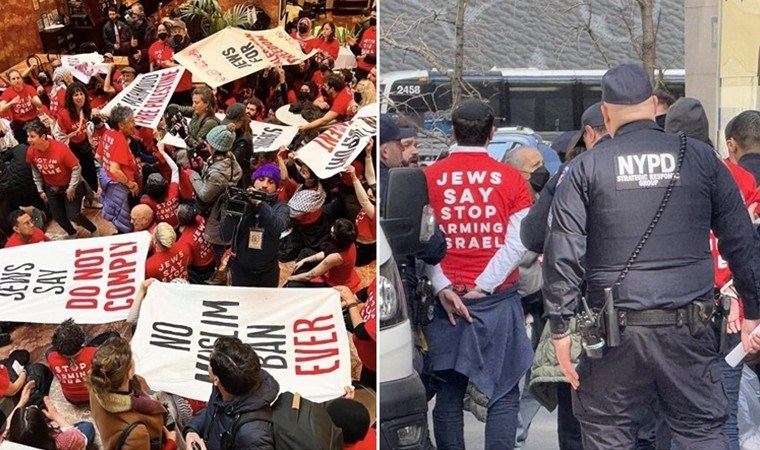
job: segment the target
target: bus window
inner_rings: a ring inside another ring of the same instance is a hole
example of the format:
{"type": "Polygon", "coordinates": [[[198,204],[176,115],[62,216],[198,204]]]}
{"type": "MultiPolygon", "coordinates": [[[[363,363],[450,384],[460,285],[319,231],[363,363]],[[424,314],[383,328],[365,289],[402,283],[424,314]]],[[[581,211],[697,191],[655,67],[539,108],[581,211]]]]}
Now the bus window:
{"type": "Polygon", "coordinates": [[[601,101],[601,85],[598,83],[584,83],[582,91],[583,93],[583,111],[594,104],[601,101]]]}
{"type": "Polygon", "coordinates": [[[466,77],[465,80],[480,96],[472,95],[466,85],[463,92],[463,98],[471,98],[469,97],[479,98],[489,104],[492,109],[499,125],[503,121],[502,102],[502,86],[504,83],[500,78],[488,77],[466,77]]]}
{"type": "Polygon", "coordinates": [[[536,83],[510,82],[509,90],[511,115],[509,121],[511,125],[529,127],[537,131],[550,131],[569,130],[573,129],[573,116],[572,83],[561,84],[557,83],[536,83]]]}

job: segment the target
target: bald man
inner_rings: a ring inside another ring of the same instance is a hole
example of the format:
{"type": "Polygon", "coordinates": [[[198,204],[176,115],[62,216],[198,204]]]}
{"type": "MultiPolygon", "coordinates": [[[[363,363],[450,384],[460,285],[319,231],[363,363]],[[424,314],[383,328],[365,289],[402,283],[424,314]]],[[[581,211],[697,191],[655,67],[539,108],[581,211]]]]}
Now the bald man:
{"type": "Polygon", "coordinates": [[[154,217],[152,209],[148,205],[142,204],[134,206],[131,212],[131,222],[133,226],[133,231],[141,231],[146,230],[151,231],[154,226],[154,217]]]}

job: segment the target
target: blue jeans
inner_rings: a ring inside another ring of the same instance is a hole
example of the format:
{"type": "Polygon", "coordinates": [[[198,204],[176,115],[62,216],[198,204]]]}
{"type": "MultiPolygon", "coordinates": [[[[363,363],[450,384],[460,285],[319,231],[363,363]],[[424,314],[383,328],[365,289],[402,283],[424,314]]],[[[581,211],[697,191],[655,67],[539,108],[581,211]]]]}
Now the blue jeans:
{"type": "MultiPolygon", "coordinates": [[[[730,450],[739,450],[739,434],[737,418],[738,401],[743,364],[740,364],[735,368],[730,367],[721,357],[720,366],[724,390],[728,400],[728,405],[727,410],[728,416],[724,428],[724,433],[728,440],[730,450]]],[[[727,345],[730,350],[740,342],[740,333],[726,335],[727,345]]]]}
{"type": "MultiPolygon", "coordinates": [[[[439,450],[460,450],[465,449],[463,415],[463,402],[468,383],[467,377],[453,370],[435,372],[440,379],[436,391],[436,403],[433,411],[434,429],[436,445],[439,450]]],[[[516,384],[508,394],[488,407],[485,431],[485,448],[489,450],[494,449],[514,449],[517,426],[517,418],[519,407],[519,384],[516,384]]]]}
{"type": "Polygon", "coordinates": [[[86,436],[88,444],[89,445],[95,442],[96,433],[94,425],[88,421],[82,421],[74,424],[75,429],[76,428],[86,436]]]}

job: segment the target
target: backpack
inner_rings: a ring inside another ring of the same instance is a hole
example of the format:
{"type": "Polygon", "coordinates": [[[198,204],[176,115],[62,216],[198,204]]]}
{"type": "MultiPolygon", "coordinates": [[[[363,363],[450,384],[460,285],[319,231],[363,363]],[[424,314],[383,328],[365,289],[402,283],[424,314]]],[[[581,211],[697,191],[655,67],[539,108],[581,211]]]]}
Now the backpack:
{"type": "Polygon", "coordinates": [[[247,423],[258,420],[272,423],[273,427],[275,450],[299,450],[309,448],[316,448],[324,450],[343,450],[343,440],[342,431],[334,425],[325,407],[321,404],[315,403],[301,397],[299,393],[283,392],[271,407],[267,406],[258,410],[239,414],[235,418],[230,429],[223,433],[221,442],[223,450],[235,450],[235,438],[241,427],[247,423]]]}

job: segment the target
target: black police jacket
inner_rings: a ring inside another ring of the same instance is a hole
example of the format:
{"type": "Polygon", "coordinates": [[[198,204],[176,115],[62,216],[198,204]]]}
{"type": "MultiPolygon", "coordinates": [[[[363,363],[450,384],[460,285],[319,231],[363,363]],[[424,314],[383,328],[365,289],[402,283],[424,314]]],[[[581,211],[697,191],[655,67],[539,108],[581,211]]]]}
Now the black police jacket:
{"type": "MultiPolygon", "coordinates": [[[[603,299],[602,289],[613,285],[656,212],[677,163],[680,140],[678,135],[665,133],[652,121],[637,121],[622,126],[613,138],[578,157],[560,176],[549,217],[549,231],[544,250],[544,298],[553,333],[561,333],[567,328],[567,320],[573,313],[582,279],[588,282],[588,296],[593,306],[601,306],[603,299]]],[[[719,241],[718,247],[734,276],[735,285],[744,302],[746,318],[759,318],[758,293],[760,286],[760,240],[754,230],[737,186],[726,167],[709,146],[693,139],[688,139],[680,177],[658,224],[617,292],[615,307],[631,310],[680,308],[696,299],[711,296],[714,284],[713,262],[708,242],[711,228],[719,241]]]]}

